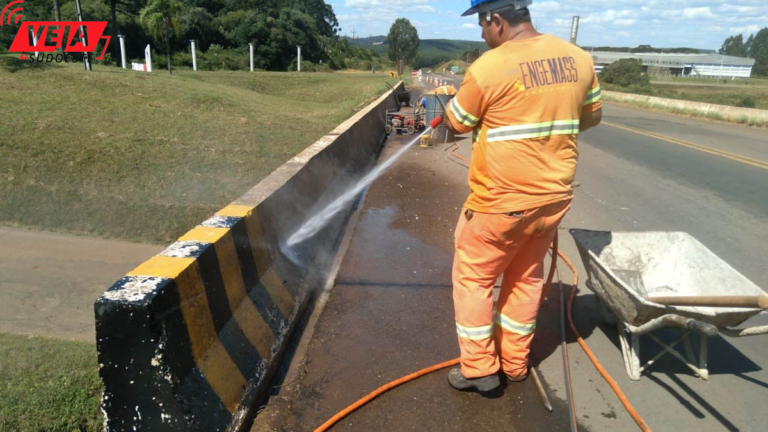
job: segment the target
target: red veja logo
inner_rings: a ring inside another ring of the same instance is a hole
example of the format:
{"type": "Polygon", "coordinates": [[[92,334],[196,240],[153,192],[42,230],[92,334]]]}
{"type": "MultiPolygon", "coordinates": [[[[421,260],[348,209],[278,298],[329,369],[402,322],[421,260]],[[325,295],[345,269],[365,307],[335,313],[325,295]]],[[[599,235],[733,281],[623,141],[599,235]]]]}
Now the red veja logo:
{"type": "MultiPolygon", "coordinates": [[[[104,34],[107,25],[107,21],[86,21],[82,22],[74,21],[23,21],[9,49],[13,53],[21,53],[21,59],[27,59],[23,53],[38,52],[54,52],[59,48],[63,47],[65,53],[94,53],[100,40],[106,39],[101,56],[96,59],[102,61],[112,37],[104,34]],[[30,30],[36,38],[37,43],[30,43],[30,30]]],[[[6,11],[13,5],[23,3],[23,0],[17,0],[10,3],[4,8],[0,17],[0,25],[10,24],[14,13],[22,11],[21,7],[12,9],[6,20],[6,11]]],[[[23,15],[17,15],[13,23],[16,24],[23,15]]]]}

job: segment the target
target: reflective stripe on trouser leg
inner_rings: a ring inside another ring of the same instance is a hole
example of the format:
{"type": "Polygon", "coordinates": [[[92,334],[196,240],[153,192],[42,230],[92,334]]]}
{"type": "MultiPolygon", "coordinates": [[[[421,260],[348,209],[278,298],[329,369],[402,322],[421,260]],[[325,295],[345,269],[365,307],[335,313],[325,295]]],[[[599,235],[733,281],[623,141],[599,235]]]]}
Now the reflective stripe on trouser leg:
{"type": "Polygon", "coordinates": [[[500,216],[475,213],[470,221],[467,221],[463,211],[456,229],[455,253],[453,267],[453,294],[459,346],[461,351],[461,373],[468,378],[475,378],[495,374],[501,367],[494,338],[487,332],[493,328],[493,306],[492,289],[496,281],[510,261],[514,253],[514,249],[487,240],[480,234],[480,230],[495,223],[493,218],[500,216]]]}
{"type": "Polygon", "coordinates": [[[543,288],[543,260],[551,244],[560,222],[570,207],[570,201],[564,201],[537,209],[537,232],[528,238],[505,271],[497,304],[499,325],[496,329],[496,339],[501,359],[502,368],[507,375],[514,376],[526,375],[528,368],[528,358],[533,337],[543,288]]]}

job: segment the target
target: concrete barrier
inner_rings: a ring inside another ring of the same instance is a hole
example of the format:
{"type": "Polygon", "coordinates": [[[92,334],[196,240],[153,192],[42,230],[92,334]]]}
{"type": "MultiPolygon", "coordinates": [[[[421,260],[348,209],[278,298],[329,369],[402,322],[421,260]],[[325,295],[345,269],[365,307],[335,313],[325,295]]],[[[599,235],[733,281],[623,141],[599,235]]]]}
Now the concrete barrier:
{"type": "Polygon", "coordinates": [[[610,101],[627,102],[633,102],[651,105],[655,107],[691,111],[705,115],[713,113],[718,115],[727,120],[745,123],[747,123],[746,118],[758,123],[768,123],[768,110],[735,107],[705,103],[648,96],[618,92],[604,91],[603,94],[606,100],[610,101]]]}
{"type": "Polygon", "coordinates": [[[106,431],[240,431],[277,369],[294,325],[299,321],[316,288],[323,284],[352,204],[334,218],[320,233],[290,251],[280,245],[310,216],[364,173],[375,161],[384,139],[385,110],[397,107],[390,91],[273,172],[253,189],[180,238],[161,253],[142,264],[107,290],[95,303],[99,374],[105,386],[102,403],[106,431]]]}

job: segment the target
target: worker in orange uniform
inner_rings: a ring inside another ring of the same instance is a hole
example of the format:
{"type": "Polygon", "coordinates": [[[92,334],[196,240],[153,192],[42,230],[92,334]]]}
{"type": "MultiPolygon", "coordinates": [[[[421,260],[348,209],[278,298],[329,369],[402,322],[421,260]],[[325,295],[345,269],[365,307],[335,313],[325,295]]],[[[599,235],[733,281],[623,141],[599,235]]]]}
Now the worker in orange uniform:
{"type": "Polygon", "coordinates": [[[462,210],[455,232],[455,254],[452,274],[456,324],[461,355],[461,367],[449,371],[449,382],[455,389],[489,391],[500,385],[500,369],[512,381],[522,381],[528,376],[528,358],[543,290],[543,260],[555,236],[559,224],[570,207],[578,155],[577,139],[580,132],[598,125],[602,117],[602,102],[591,56],[579,48],[556,37],[537,32],[532,25],[528,7],[532,0],[472,0],[472,7],[463,16],[478,13],[483,36],[490,49],[468,69],[458,94],[447,106],[444,122],[456,135],[474,131],[469,182],[471,193],[462,210]],[[500,275],[503,279],[495,312],[493,306],[492,289],[500,275]]]}

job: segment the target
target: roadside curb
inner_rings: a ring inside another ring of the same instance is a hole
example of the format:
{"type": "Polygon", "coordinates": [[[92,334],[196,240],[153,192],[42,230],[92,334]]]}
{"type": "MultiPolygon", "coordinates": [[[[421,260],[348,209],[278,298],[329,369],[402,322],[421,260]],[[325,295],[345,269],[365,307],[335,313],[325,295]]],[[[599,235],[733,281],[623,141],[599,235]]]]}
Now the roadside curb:
{"type": "Polygon", "coordinates": [[[678,113],[687,113],[705,117],[737,123],[745,124],[768,125],[768,110],[763,110],[748,108],[743,108],[721,105],[641,95],[609,91],[603,91],[603,96],[606,101],[617,102],[622,102],[678,113]]]}

